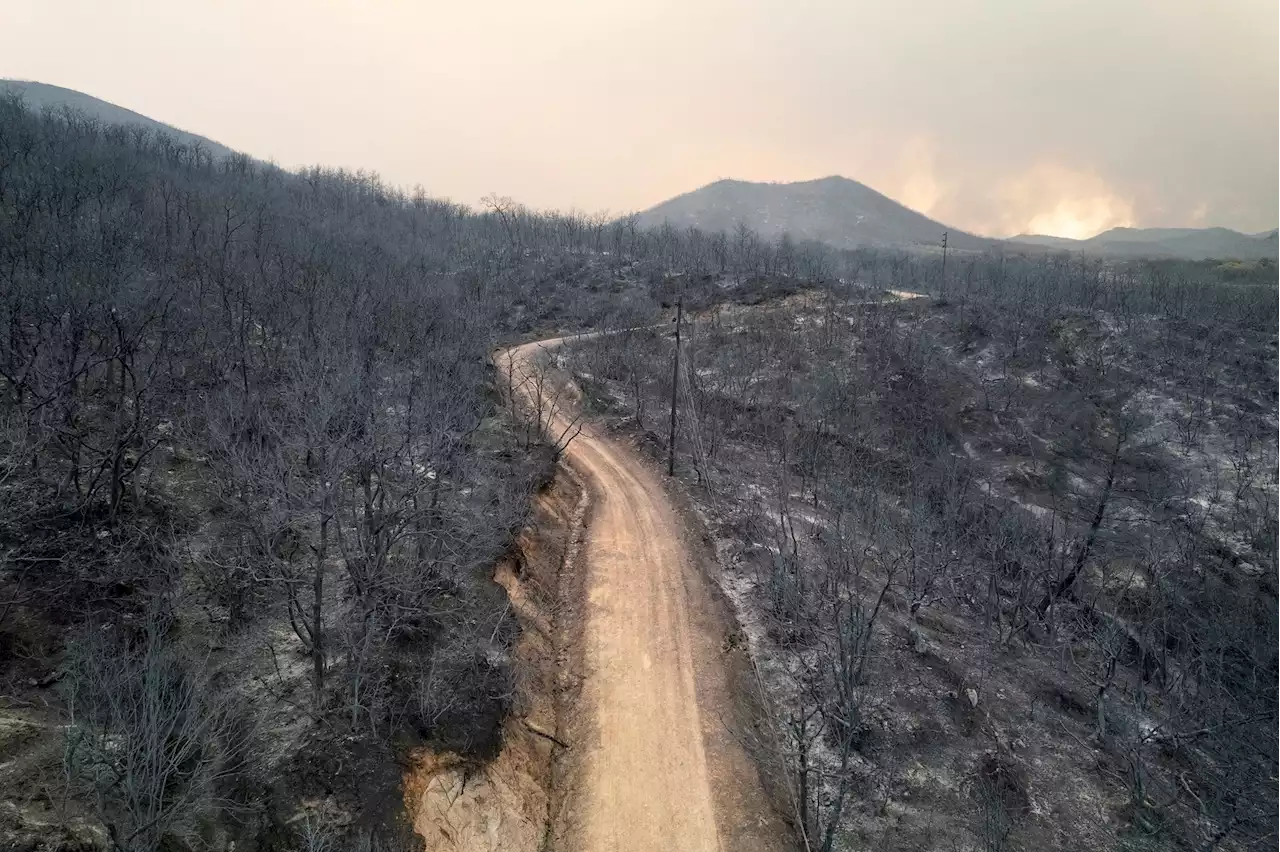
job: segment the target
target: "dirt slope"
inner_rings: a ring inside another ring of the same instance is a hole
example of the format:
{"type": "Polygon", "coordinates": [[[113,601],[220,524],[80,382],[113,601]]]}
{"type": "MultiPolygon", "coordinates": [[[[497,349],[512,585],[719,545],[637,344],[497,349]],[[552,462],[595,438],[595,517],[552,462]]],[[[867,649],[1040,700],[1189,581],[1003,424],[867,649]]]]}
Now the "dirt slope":
{"type": "MultiPolygon", "coordinates": [[[[582,557],[587,576],[583,658],[584,674],[571,778],[557,846],[571,850],[645,852],[778,849],[781,827],[771,813],[753,763],[729,730],[733,698],[721,653],[726,626],[707,614],[717,612],[706,578],[699,575],[684,539],[684,530],[655,473],[635,453],[587,426],[567,448],[567,461],[587,482],[593,503],[582,557]]],[[[517,379],[530,373],[538,350],[559,344],[556,339],[519,347],[511,363],[517,379]]],[[[565,424],[559,414],[551,429],[558,434],[565,424]]]]}

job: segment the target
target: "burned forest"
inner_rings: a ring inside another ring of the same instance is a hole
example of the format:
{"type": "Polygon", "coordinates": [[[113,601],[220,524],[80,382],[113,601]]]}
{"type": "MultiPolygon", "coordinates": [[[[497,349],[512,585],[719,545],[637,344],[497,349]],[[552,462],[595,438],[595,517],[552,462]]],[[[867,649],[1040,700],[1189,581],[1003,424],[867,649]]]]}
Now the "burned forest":
{"type": "Polygon", "coordinates": [[[544,850],[681,847],[693,850],[1265,850],[1277,845],[1277,265],[1265,252],[1250,259],[1108,256],[974,236],[943,246],[844,246],[737,225],[721,230],[622,215],[540,212],[493,193],[475,208],[398,187],[372,172],[282,167],[165,131],[0,96],[0,847],[26,852],[544,850]],[[623,788],[653,791],[662,807],[628,799],[623,788]]]}

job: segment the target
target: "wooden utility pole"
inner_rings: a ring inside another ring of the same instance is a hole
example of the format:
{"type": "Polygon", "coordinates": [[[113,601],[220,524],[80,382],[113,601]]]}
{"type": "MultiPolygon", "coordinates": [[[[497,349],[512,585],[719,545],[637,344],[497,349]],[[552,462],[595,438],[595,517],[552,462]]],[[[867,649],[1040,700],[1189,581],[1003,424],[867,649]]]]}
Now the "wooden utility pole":
{"type": "Polygon", "coordinates": [[[682,305],[683,297],[681,294],[677,303],[675,346],[673,365],[670,418],[669,452],[668,465],[668,476],[674,476],[675,445],[676,439],[676,409],[681,340],[682,305]]]}
{"type": "Polygon", "coordinates": [[[948,232],[944,232],[942,236],[942,252],[941,289],[940,296],[945,296],[946,292],[946,276],[945,278],[946,266],[948,232]]]}

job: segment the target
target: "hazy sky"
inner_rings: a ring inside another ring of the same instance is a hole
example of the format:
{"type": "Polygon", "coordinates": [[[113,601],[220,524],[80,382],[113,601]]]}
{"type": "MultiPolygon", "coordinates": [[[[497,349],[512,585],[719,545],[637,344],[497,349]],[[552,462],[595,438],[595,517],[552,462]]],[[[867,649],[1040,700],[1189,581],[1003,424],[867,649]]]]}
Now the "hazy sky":
{"type": "Polygon", "coordinates": [[[0,75],[52,83],[81,90],[286,166],[320,163],[376,170],[389,180],[470,204],[493,191],[541,208],[623,211],[642,208],[720,178],[787,181],[841,174],[859,180],[951,225],[994,236],[1029,231],[1081,236],[1115,225],[1224,225],[1250,231],[1277,226],[1278,28],[1277,0],[721,0],[348,0],[233,0],[197,3],[190,0],[0,0],[0,75]]]}

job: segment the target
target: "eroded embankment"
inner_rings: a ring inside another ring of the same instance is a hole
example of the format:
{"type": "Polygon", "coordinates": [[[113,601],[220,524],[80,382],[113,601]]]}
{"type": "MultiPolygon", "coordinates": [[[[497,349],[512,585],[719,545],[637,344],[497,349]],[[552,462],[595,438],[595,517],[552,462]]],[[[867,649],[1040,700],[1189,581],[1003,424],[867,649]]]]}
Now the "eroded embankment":
{"type": "Polygon", "coordinates": [[[550,825],[568,786],[557,777],[564,763],[561,753],[571,744],[566,721],[581,681],[577,659],[583,572],[575,569],[583,529],[587,493],[574,473],[561,464],[552,483],[535,497],[530,520],[517,539],[516,553],[499,564],[494,577],[508,592],[513,613],[521,623],[521,636],[514,650],[518,686],[513,711],[503,727],[503,747],[497,759],[481,769],[466,766],[457,756],[424,750],[412,755],[404,780],[405,803],[416,832],[423,838],[427,852],[532,852],[545,848],[550,825]]]}

